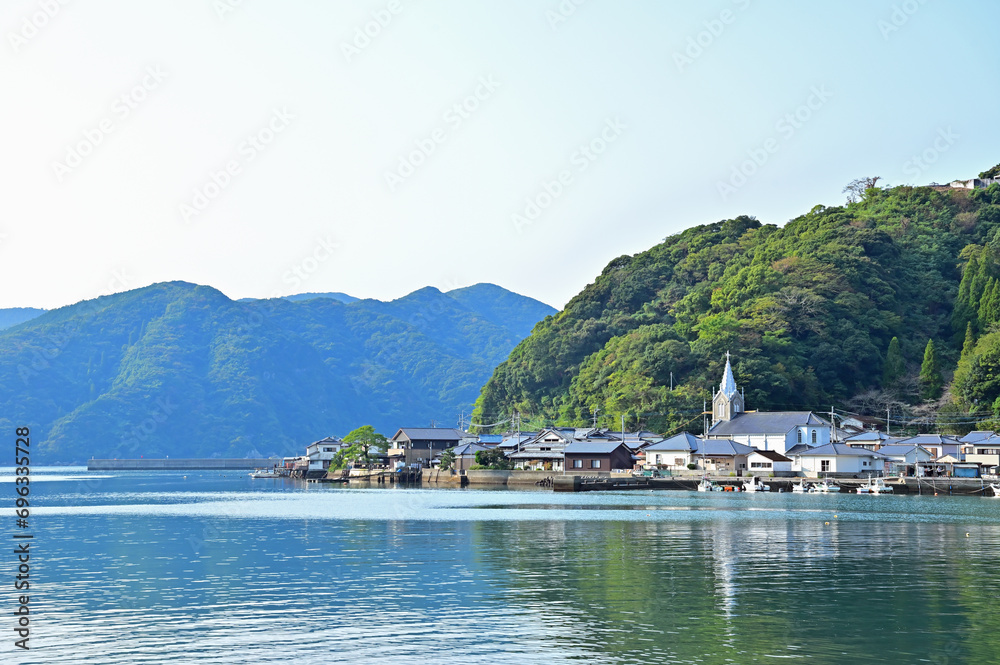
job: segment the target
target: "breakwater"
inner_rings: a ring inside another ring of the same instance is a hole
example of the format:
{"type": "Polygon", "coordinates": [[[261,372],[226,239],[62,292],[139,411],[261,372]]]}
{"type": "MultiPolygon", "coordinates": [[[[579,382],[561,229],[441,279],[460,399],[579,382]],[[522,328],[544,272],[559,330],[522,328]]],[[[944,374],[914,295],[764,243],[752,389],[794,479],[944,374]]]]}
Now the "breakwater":
{"type": "Polygon", "coordinates": [[[87,468],[91,471],[152,470],[250,470],[258,468],[271,468],[282,465],[282,458],[259,458],[257,459],[92,459],[88,460],[87,468]]]}

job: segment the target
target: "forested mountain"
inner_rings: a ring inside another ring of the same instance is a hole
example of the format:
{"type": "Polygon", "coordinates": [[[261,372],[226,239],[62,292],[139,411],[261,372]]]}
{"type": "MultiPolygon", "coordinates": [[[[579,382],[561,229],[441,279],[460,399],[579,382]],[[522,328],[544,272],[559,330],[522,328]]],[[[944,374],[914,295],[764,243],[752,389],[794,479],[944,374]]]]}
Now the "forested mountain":
{"type": "Polygon", "coordinates": [[[282,298],[236,303],[213,288],[172,281],[51,311],[0,334],[0,427],[31,426],[36,443],[34,462],[79,462],[91,457],[192,457],[302,454],[305,445],[328,434],[343,434],[364,423],[393,434],[396,427],[428,424],[432,419],[452,425],[464,408],[468,412],[483,382],[535,322],[554,311],[551,307],[486,284],[459,291],[456,298],[429,287],[392,302],[368,300],[345,303],[325,296],[293,302],[282,298]]]}
{"type": "Polygon", "coordinates": [[[746,216],[685,230],[643,253],[617,258],[558,314],[544,319],[498,368],[477,400],[476,422],[491,422],[517,409],[532,423],[586,424],[595,409],[611,418],[604,423],[617,428],[620,414],[628,414],[628,422],[667,431],[683,427],[700,432],[703,402],[720,379],[727,350],[733,354],[734,370],[750,409],[829,409],[832,404],[862,409],[883,401],[918,412],[923,396],[923,413],[964,413],[949,420],[950,425],[991,416],[983,407],[1000,406],[1000,343],[1000,287],[1000,185],[977,191],[923,187],[869,188],[856,201],[843,207],[818,207],[778,228],[746,216]],[[951,396],[934,401],[959,360],[967,327],[971,338],[951,396]]]}

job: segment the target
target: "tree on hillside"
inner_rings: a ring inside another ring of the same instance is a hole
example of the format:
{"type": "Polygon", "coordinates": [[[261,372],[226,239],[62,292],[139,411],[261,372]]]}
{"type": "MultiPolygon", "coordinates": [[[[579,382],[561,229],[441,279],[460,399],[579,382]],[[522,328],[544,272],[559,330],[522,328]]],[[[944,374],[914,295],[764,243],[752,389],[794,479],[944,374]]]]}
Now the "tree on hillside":
{"type": "Polygon", "coordinates": [[[883,370],[883,388],[889,388],[898,384],[905,374],[905,362],[901,352],[898,338],[894,336],[891,340],[889,345],[883,370]]]}
{"type": "Polygon", "coordinates": [[[882,179],[880,176],[874,176],[855,179],[846,185],[843,192],[848,194],[848,203],[855,203],[863,199],[867,190],[876,187],[877,182],[882,179]]]}
{"type": "Polygon", "coordinates": [[[960,358],[960,360],[965,359],[974,349],[976,340],[972,328],[972,323],[971,322],[967,323],[965,336],[960,358]]]}
{"type": "Polygon", "coordinates": [[[993,167],[979,174],[979,178],[983,179],[987,178],[991,178],[995,177],[1000,176],[1000,164],[998,164],[993,167]]]}
{"type": "Polygon", "coordinates": [[[941,395],[944,383],[941,370],[936,356],[933,339],[929,339],[925,351],[919,377],[921,398],[926,401],[938,399],[941,395]]]}
{"type": "Polygon", "coordinates": [[[365,463],[369,458],[369,453],[372,447],[383,453],[387,451],[389,444],[388,440],[384,435],[377,433],[371,425],[365,425],[352,430],[349,434],[344,437],[343,442],[349,444],[357,444],[362,452],[365,463]]]}

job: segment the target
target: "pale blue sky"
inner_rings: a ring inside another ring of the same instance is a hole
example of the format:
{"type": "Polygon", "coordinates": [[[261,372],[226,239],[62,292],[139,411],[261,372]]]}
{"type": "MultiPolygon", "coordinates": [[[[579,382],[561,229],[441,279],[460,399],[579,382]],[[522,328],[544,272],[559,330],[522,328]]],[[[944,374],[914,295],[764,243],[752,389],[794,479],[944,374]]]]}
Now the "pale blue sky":
{"type": "Polygon", "coordinates": [[[426,285],[446,290],[487,280],[561,308],[615,257],[640,251],[687,227],[746,213],[778,225],[818,204],[840,204],[843,185],[857,176],[879,174],[890,184],[923,184],[973,176],[999,161],[1000,41],[995,37],[995,5],[984,1],[783,1],[636,2],[600,0],[409,1],[179,0],[165,2],[7,0],[0,9],[0,119],[5,129],[0,164],[0,306],[53,306],[174,278],[215,286],[231,297],[261,297],[305,291],[339,291],[389,300],[426,285]],[[745,179],[732,172],[754,156],[745,179]],[[373,37],[353,43],[366,24],[373,37]],[[932,163],[916,164],[911,158],[925,153],[932,163]]]}

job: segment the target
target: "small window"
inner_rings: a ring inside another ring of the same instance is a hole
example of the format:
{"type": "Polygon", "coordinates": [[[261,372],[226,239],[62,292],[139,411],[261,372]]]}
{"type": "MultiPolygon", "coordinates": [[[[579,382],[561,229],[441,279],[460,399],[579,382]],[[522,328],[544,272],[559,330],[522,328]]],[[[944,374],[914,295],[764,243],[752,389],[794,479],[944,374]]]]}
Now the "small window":
{"type": "Polygon", "coordinates": [[[674,463],[677,466],[683,466],[684,464],[684,459],[682,458],[675,458],[674,463]]]}
{"type": "Polygon", "coordinates": [[[817,444],[817,432],[816,430],[812,430],[811,435],[811,440],[813,444],[817,444]]]}
{"type": "Polygon", "coordinates": [[[591,468],[596,469],[602,468],[601,467],[601,460],[597,459],[593,460],[591,460],[591,468]]]}
{"type": "Polygon", "coordinates": [[[576,468],[583,468],[583,461],[581,460],[573,460],[573,467],[576,468]]]}
{"type": "Polygon", "coordinates": [[[803,441],[802,431],[798,430],[797,435],[797,443],[802,445],[803,441]]]}
{"type": "Polygon", "coordinates": [[[822,460],[821,463],[821,469],[820,467],[821,472],[829,472],[830,470],[830,460],[822,460]]]}

